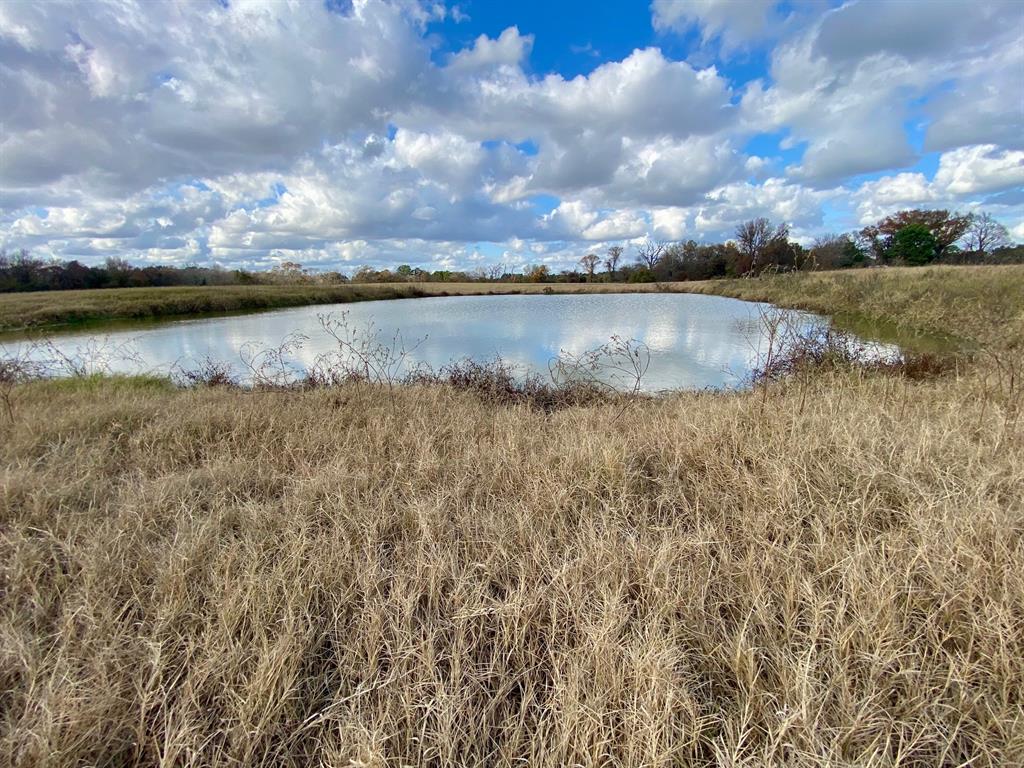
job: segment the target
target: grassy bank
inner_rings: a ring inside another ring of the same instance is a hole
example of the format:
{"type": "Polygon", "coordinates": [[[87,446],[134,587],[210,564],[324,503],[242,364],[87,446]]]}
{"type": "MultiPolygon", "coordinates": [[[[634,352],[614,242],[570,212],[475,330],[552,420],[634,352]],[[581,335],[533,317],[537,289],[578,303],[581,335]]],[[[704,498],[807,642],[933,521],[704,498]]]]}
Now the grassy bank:
{"type": "Polygon", "coordinates": [[[838,318],[854,328],[859,325],[891,327],[901,335],[934,334],[970,339],[989,338],[994,334],[1024,338],[1024,265],[1006,266],[935,266],[923,268],[895,268],[788,274],[756,279],[719,280],[684,284],[686,291],[726,296],[751,301],[771,302],[786,307],[803,309],[838,318]]]}
{"type": "Polygon", "coordinates": [[[0,294],[0,333],[30,328],[47,330],[92,321],[146,319],[225,312],[241,312],[315,304],[413,297],[421,294],[408,285],[342,285],[336,286],[256,285],[252,286],[212,286],[109,289],[0,294]]]}
{"type": "MultiPolygon", "coordinates": [[[[264,766],[503,765],[946,765],[1003,766],[1024,762],[1024,441],[1013,388],[999,374],[999,358],[979,356],[967,369],[920,380],[853,370],[826,373],[748,393],[694,393],[545,412],[525,405],[499,406],[445,385],[383,391],[365,384],[296,392],[174,387],[159,379],[85,379],[18,385],[14,421],[0,420],[0,760],[18,766],[129,765],[264,766]]],[[[930,273],[934,331],[993,322],[984,300],[980,273],[930,273]],[[974,311],[955,297],[973,295],[974,311]]],[[[889,317],[908,317],[903,277],[893,271],[876,306],[889,317]]],[[[1013,322],[979,334],[1012,346],[1021,340],[1013,322]]],[[[1020,320],[1024,294],[1009,291],[1004,310],[1020,320]]]]}

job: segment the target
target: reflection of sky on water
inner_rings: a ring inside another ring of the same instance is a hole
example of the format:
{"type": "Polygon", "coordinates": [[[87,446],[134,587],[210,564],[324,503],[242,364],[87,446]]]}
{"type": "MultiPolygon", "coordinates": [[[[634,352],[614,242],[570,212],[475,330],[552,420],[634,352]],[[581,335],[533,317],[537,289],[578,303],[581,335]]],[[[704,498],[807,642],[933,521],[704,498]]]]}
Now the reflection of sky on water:
{"type": "MultiPolygon", "coordinates": [[[[546,375],[549,361],[563,350],[577,355],[606,343],[613,335],[640,340],[651,349],[651,364],[643,383],[646,390],[734,386],[740,383],[756,360],[761,330],[757,318],[763,305],[719,297],[683,294],[605,294],[591,295],[445,297],[305,307],[239,316],[178,321],[135,331],[109,333],[109,340],[119,345],[129,340],[145,364],[115,360],[110,367],[116,372],[163,372],[207,357],[231,363],[241,372],[239,350],[250,341],[276,347],[289,333],[298,332],[309,337],[294,358],[299,365],[309,365],[317,355],[335,349],[318,325],[317,314],[347,312],[351,324],[359,329],[372,321],[387,342],[400,329],[408,346],[425,337],[410,358],[436,368],[458,358],[491,359],[498,355],[519,367],[529,366],[546,375]]],[[[73,350],[94,334],[57,336],[53,342],[62,350],[73,350]]]]}

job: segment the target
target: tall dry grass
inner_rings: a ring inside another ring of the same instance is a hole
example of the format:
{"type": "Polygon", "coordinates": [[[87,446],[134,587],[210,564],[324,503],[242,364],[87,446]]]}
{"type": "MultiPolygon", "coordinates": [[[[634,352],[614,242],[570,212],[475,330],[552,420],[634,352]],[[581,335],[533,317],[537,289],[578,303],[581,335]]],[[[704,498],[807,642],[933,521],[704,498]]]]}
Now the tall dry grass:
{"type": "Polygon", "coordinates": [[[162,380],[97,378],[8,384],[12,413],[0,428],[0,766],[770,765],[997,766],[1024,764],[1024,442],[1020,385],[1023,296],[1016,273],[919,271],[920,286],[899,270],[851,276],[882,293],[860,301],[861,283],[831,285],[830,275],[745,281],[739,287],[791,305],[812,301],[817,283],[839,310],[893,318],[912,329],[956,333],[969,349],[950,369],[916,379],[841,364],[765,381],[757,392],[694,393],[543,409],[528,398],[497,398],[443,384],[386,389],[362,383],[309,390],[177,389],[162,380]]]}
{"type": "Polygon", "coordinates": [[[0,762],[20,766],[746,765],[1007,766],[1024,762],[1024,449],[1019,431],[972,374],[921,381],[851,372],[814,378],[810,395],[773,384],[764,408],[760,394],[682,394],[634,403],[621,416],[616,403],[545,412],[523,406],[500,407],[447,387],[396,389],[393,403],[369,386],[282,393],[208,388],[176,390],[159,381],[94,379],[30,384],[20,390],[17,419],[0,427],[0,762]]]}
{"type": "Polygon", "coordinates": [[[680,284],[688,291],[726,296],[753,301],[764,301],[838,317],[856,331],[892,330],[902,343],[913,343],[915,335],[934,335],[952,337],[954,341],[981,341],[987,344],[1012,339],[1016,345],[1024,342],[1024,265],[990,266],[941,266],[877,268],[769,275],[751,279],[713,280],[680,284]]]}

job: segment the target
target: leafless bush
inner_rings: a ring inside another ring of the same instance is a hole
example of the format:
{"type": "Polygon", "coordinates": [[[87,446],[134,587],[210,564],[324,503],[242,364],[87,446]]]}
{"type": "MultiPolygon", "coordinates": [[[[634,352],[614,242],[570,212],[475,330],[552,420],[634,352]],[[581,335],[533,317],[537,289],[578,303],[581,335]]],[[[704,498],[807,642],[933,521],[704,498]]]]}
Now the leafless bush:
{"type": "Polygon", "coordinates": [[[11,350],[0,346],[0,402],[5,418],[10,422],[14,422],[14,408],[15,394],[17,385],[39,377],[43,375],[43,369],[40,363],[32,358],[33,345],[23,345],[11,350]]]}
{"type": "Polygon", "coordinates": [[[407,342],[401,330],[396,330],[389,338],[385,337],[372,321],[361,328],[352,323],[347,311],[336,315],[328,313],[318,315],[320,326],[336,345],[336,349],[318,356],[306,373],[307,382],[314,385],[327,385],[356,382],[362,382],[387,386],[389,393],[408,376],[416,371],[411,356],[427,337],[407,342]]]}
{"type": "Polygon", "coordinates": [[[114,366],[119,363],[130,363],[141,370],[144,363],[132,340],[124,341],[117,341],[108,337],[91,337],[80,343],[61,348],[52,339],[46,338],[33,343],[34,357],[41,365],[46,376],[82,378],[97,375],[108,375],[114,372],[114,366]]]}
{"type": "Polygon", "coordinates": [[[248,379],[254,388],[282,388],[292,386],[303,377],[303,368],[292,361],[294,356],[303,346],[308,337],[300,333],[290,333],[279,345],[273,346],[255,342],[250,342],[243,345],[240,350],[241,362],[249,372],[248,379]]]}
{"type": "Polygon", "coordinates": [[[0,403],[7,418],[13,420],[13,405],[16,386],[32,380],[47,378],[82,378],[113,373],[117,363],[130,363],[141,368],[143,362],[132,341],[118,342],[106,337],[88,338],[85,342],[62,348],[49,338],[41,338],[20,344],[13,350],[0,346],[0,403]]]}
{"type": "Polygon", "coordinates": [[[614,392],[636,394],[640,392],[642,380],[650,365],[650,348],[644,343],[635,339],[626,339],[617,335],[612,337],[608,343],[579,354],[572,353],[562,350],[558,357],[549,362],[549,371],[553,382],[557,384],[585,384],[594,388],[614,392]]]}
{"type": "Polygon", "coordinates": [[[768,385],[788,381],[796,382],[801,389],[801,411],[806,397],[806,386],[812,378],[826,372],[860,370],[919,379],[929,378],[948,372],[954,365],[952,358],[936,355],[904,352],[888,346],[864,340],[853,334],[839,330],[827,322],[807,322],[798,315],[778,308],[762,310],[759,319],[761,334],[757,361],[748,379],[753,387],[762,389],[762,406],[767,399],[768,385]]]}
{"type": "Polygon", "coordinates": [[[595,404],[610,401],[624,396],[584,381],[555,382],[546,380],[538,373],[518,371],[515,366],[498,357],[488,361],[478,361],[468,358],[451,362],[436,373],[421,371],[408,379],[410,383],[442,384],[460,390],[472,392],[485,401],[500,405],[523,404],[549,413],[566,407],[595,404]]]}
{"type": "Polygon", "coordinates": [[[233,387],[238,385],[230,365],[222,361],[217,360],[207,355],[195,362],[190,368],[177,364],[172,368],[171,377],[175,382],[188,387],[208,386],[213,387],[233,387]]]}

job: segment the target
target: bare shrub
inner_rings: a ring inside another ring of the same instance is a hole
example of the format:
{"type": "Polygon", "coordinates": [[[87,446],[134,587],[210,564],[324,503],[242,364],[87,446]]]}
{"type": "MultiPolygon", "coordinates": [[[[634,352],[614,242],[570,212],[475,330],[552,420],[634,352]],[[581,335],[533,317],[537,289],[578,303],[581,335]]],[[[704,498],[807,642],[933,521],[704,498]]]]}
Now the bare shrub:
{"type": "Polygon", "coordinates": [[[387,339],[372,321],[363,327],[356,326],[349,318],[349,312],[342,312],[337,315],[329,313],[317,314],[321,328],[336,343],[336,349],[318,356],[307,372],[307,382],[314,385],[327,385],[344,383],[361,382],[386,386],[393,397],[393,388],[414,370],[412,355],[427,337],[408,342],[399,328],[387,339]]]}
{"type": "Polygon", "coordinates": [[[171,374],[172,380],[187,387],[236,387],[238,383],[229,364],[215,359],[208,355],[201,358],[188,367],[176,364],[172,369],[171,374]]]}
{"type": "Polygon", "coordinates": [[[549,413],[563,408],[607,402],[625,396],[585,381],[568,381],[562,382],[546,381],[537,373],[519,371],[512,365],[499,357],[489,361],[478,361],[468,358],[452,362],[441,368],[437,374],[422,372],[410,379],[417,383],[441,384],[460,390],[472,392],[487,402],[499,405],[523,404],[549,413]]]}
{"type": "Polygon", "coordinates": [[[770,385],[793,381],[801,391],[800,409],[803,410],[808,386],[812,379],[827,373],[859,371],[898,376],[920,380],[942,375],[955,368],[955,359],[951,356],[908,352],[867,340],[836,328],[829,322],[808,322],[797,313],[774,307],[760,311],[759,319],[762,336],[756,363],[748,377],[749,383],[761,392],[761,403],[763,408],[770,385]]]}
{"type": "Polygon", "coordinates": [[[81,378],[98,375],[110,375],[118,363],[130,363],[141,369],[143,361],[132,340],[120,342],[108,336],[91,337],[79,344],[63,349],[50,338],[44,338],[33,342],[34,355],[48,376],[81,378]]]}
{"type": "Polygon", "coordinates": [[[628,339],[615,335],[605,344],[578,354],[563,351],[549,363],[549,371],[553,382],[557,384],[584,384],[599,390],[623,393],[636,394],[640,392],[643,378],[649,368],[651,357],[649,347],[640,340],[628,339]]]}
{"type": "Polygon", "coordinates": [[[255,342],[248,342],[241,347],[240,356],[242,363],[248,371],[251,385],[256,388],[284,388],[292,386],[303,377],[303,368],[292,360],[301,349],[308,337],[300,333],[290,333],[280,344],[273,346],[255,342]]]}
{"type": "Polygon", "coordinates": [[[21,345],[12,351],[0,345],[0,402],[5,418],[12,423],[14,419],[14,406],[18,385],[30,381],[43,375],[43,366],[32,358],[33,345],[21,345]]]}

